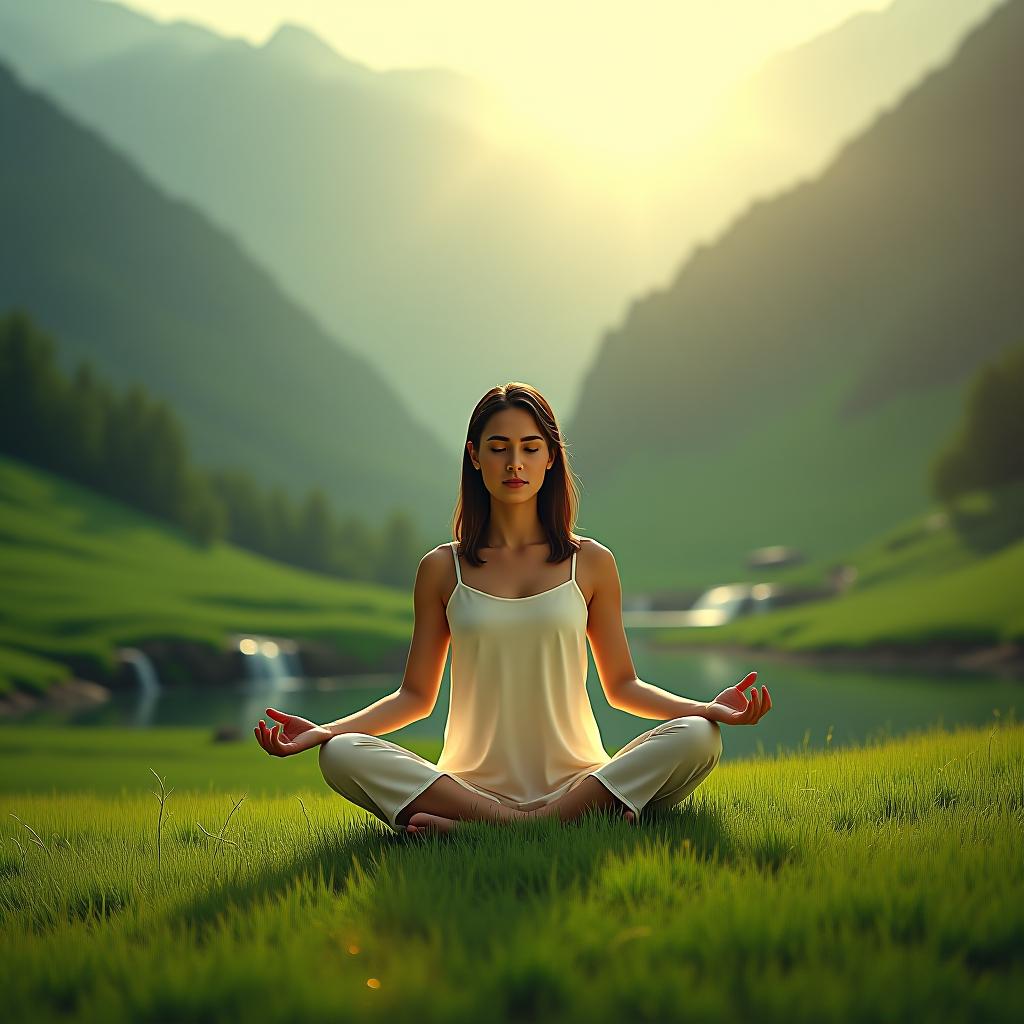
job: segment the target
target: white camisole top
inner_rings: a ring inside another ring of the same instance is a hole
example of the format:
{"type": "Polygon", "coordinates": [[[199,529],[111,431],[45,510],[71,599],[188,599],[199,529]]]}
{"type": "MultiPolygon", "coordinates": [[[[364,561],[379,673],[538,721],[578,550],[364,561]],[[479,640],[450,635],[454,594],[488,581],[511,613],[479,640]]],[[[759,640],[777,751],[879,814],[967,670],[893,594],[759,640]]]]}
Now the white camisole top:
{"type": "Polygon", "coordinates": [[[529,809],[559,797],[578,779],[609,762],[586,688],[588,669],[586,631],[589,609],[575,578],[576,552],[572,553],[570,578],[552,589],[522,598],[502,598],[463,584],[456,541],[451,543],[458,582],[445,609],[451,632],[451,680],[449,709],[438,770],[452,773],[482,789],[529,809]]]}

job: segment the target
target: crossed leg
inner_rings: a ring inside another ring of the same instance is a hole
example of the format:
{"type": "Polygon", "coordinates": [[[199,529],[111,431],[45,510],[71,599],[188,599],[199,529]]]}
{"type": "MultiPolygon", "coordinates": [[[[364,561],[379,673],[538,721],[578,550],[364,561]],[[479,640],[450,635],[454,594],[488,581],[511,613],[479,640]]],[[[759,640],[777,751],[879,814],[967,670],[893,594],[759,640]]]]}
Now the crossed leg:
{"type": "Polygon", "coordinates": [[[623,814],[632,825],[634,818],[633,812],[627,808],[597,779],[588,777],[560,798],[545,806],[531,811],[524,811],[507,807],[494,801],[476,796],[446,776],[441,776],[398,813],[395,821],[412,834],[434,831],[446,832],[458,826],[460,820],[486,820],[498,823],[505,823],[522,818],[556,816],[562,821],[572,820],[591,807],[607,808],[623,814]]]}
{"type": "Polygon", "coordinates": [[[395,818],[397,824],[406,828],[409,833],[429,831],[449,831],[462,820],[484,820],[501,823],[530,816],[528,812],[508,807],[495,801],[474,794],[443,774],[401,810],[395,818]]]}

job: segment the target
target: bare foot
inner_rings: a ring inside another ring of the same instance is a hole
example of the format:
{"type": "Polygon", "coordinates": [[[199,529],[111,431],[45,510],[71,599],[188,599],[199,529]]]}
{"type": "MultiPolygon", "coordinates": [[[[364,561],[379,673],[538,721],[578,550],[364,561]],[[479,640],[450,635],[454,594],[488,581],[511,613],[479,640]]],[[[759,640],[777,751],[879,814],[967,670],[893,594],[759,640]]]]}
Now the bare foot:
{"type": "Polygon", "coordinates": [[[415,812],[410,818],[406,827],[407,834],[424,834],[430,832],[448,832],[459,825],[459,821],[424,812],[415,812]]]}
{"type": "Polygon", "coordinates": [[[624,816],[629,824],[631,825],[635,824],[635,816],[633,810],[625,809],[624,816]]]}

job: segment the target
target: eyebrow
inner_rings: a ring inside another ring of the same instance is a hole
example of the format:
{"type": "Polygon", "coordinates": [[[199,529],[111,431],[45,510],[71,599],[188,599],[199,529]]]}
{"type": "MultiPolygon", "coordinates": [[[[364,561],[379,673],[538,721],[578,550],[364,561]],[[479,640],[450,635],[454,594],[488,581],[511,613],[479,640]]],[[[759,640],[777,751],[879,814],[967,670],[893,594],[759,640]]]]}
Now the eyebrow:
{"type": "MultiPolygon", "coordinates": [[[[488,441],[493,440],[510,441],[509,437],[502,435],[492,435],[485,439],[488,441]]],[[[544,440],[540,435],[530,435],[520,438],[521,442],[524,442],[532,440],[544,440]]]]}

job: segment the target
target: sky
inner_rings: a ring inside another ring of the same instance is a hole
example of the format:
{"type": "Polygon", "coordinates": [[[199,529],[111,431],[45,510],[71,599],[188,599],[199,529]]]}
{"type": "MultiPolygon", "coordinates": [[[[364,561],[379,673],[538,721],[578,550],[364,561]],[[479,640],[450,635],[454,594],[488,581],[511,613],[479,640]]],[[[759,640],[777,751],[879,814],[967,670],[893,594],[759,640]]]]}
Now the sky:
{"type": "Polygon", "coordinates": [[[543,135],[624,164],[646,161],[696,135],[722,91],[779,51],[808,40],[861,11],[884,9],[892,0],[677,0],[515,0],[188,0],[121,0],[122,4],[164,20],[183,18],[260,45],[286,20],[313,30],[343,55],[377,70],[405,67],[443,67],[469,74],[490,86],[519,118],[543,135]]]}

